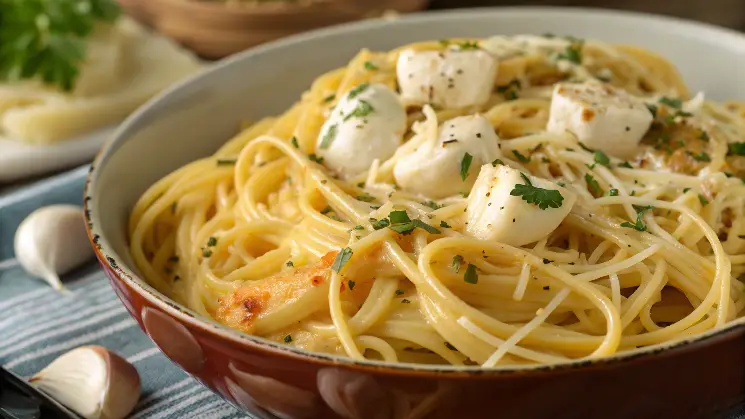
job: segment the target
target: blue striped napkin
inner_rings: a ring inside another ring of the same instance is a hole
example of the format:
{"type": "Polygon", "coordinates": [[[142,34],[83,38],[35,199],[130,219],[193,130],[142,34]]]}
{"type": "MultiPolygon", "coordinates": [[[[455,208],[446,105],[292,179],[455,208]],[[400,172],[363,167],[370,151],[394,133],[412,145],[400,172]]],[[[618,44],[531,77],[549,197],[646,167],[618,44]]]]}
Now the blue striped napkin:
{"type": "Polygon", "coordinates": [[[142,380],[142,396],[131,418],[165,419],[172,418],[245,418],[246,416],[225,402],[182,371],[162,354],[131,318],[117,298],[97,264],[92,263],[66,276],[63,280],[73,293],[65,295],[53,291],[44,281],[30,277],[19,267],[2,262],[13,258],[13,238],[16,227],[31,212],[38,207],[60,203],[81,204],[84,180],[88,170],[85,166],[0,197],[0,267],[0,286],[0,364],[22,376],[30,376],[41,369],[62,353],[79,346],[92,344],[101,345],[121,355],[136,367],[142,380]]]}

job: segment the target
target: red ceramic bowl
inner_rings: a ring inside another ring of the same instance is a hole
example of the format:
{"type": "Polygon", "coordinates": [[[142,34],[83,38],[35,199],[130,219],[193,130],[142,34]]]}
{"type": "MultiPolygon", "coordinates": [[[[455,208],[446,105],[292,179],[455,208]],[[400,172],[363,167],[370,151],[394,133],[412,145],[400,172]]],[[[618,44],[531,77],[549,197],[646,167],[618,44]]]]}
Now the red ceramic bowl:
{"type": "Polygon", "coordinates": [[[128,253],[126,226],[128,214],[139,196],[156,180],[185,163],[210,153],[236,133],[241,121],[279,112],[292,103],[317,75],[345,63],[361,48],[388,49],[416,40],[466,36],[551,32],[642,45],[672,58],[695,89],[706,89],[708,97],[745,99],[741,70],[745,67],[745,35],[701,24],[633,14],[573,9],[511,8],[416,15],[393,22],[377,20],[330,28],[258,47],[223,62],[159,96],[126,121],[94,162],[86,188],[86,211],[91,239],[103,267],[127,309],[164,353],[196,378],[232,403],[261,418],[346,418],[350,419],[425,418],[677,418],[714,417],[742,401],[745,383],[745,329],[742,320],[687,341],[647,348],[605,359],[544,367],[482,369],[360,362],[333,356],[305,352],[234,331],[200,316],[155,291],[139,275],[128,253]]]}

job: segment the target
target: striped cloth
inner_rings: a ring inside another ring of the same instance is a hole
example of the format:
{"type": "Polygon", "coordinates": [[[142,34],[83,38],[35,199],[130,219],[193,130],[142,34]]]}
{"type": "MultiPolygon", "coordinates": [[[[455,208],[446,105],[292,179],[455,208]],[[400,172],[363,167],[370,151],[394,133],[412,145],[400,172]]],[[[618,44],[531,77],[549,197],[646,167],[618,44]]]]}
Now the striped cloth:
{"type": "MultiPolygon", "coordinates": [[[[250,418],[232,407],[179,369],[158,350],[131,318],[115,295],[97,264],[92,263],[68,275],[63,280],[72,293],[65,296],[54,291],[43,281],[30,277],[19,268],[6,263],[13,258],[13,236],[16,228],[26,215],[38,207],[60,203],[81,204],[83,183],[88,170],[86,166],[0,196],[0,314],[0,364],[22,376],[30,376],[41,369],[59,355],[77,346],[94,344],[106,347],[124,357],[136,367],[142,380],[142,396],[131,418],[163,419],[178,418],[250,418]]],[[[722,418],[745,419],[745,405],[723,414],[722,418]]]]}
{"type": "Polygon", "coordinates": [[[13,253],[12,245],[15,229],[25,216],[38,207],[58,203],[81,204],[83,183],[88,169],[86,166],[9,193],[0,197],[0,314],[0,364],[22,376],[30,376],[41,369],[62,353],[79,346],[92,344],[101,345],[121,355],[136,367],[142,380],[142,396],[131,418],[165,419],[175,418],[246,418],[244,415],[180,370],[157,349],[129,315],[114,293],[97,264],[92,263],[62,278],[72,293],[66,296],[52,290],[44,281],[30,277],[20,268],[12,263],[13,253]]]}

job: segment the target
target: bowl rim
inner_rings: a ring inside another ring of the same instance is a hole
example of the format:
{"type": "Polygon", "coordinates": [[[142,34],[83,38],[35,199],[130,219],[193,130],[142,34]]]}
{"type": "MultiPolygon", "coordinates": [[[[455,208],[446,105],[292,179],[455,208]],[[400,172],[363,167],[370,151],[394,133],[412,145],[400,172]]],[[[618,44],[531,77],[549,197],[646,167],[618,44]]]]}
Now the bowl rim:
{"type": "Polygon", "coordinates": [[[147,102],[125,120],[98,153],[90,167],[84,187],[84,211],[88,236],[95,253],[101,264],[129,288],[133,290],[149,303],[189,326],[241,346],[247,346],[254,350],[292,359],[296,361],[321,365],[327,367],[346,367],[368,372],[405,375],[444,376],[451,378],[481,378],[562,372],[599,367],[623,366],[639,360],[646,360],[696,351],[704,346],[731,339],[739,332],[745,331],[745,317],[738,318],[720,327],[682,339],[634,349],[598,358],[583,358],[560,363],[493,367],[401,363],[352,359],[345,356],[313,352],[289,346],[236,330],[205,317],[165,296],[150,285],[132,268],[117,262],[117,254],[97,226],[98,214],[92,211],[90,202],[95,200],[94,194],[99,176],[105,169],[105,162],[119,144],[124,143],[156,104],[187,85],[208,78],[214,72],[267,51],[326,37],[352,33],[381,25],[431,21],[456,20],[485,14],[516,15],[547,14],[561,17],[580,14],[588,18],[609,16],[637,23],[672,25],[673,29],[693,31],[701,35],[717,37],[719,41],[738,45],[745,52],[745,35],[734,30],[685,19],[654,14],[598,8],[574,7],[515,6],[511,7],[487,7],[432,11],[406,15],[393,21],[380,18],[342,24],[309,31],[257,46],[221,60],[202,71],[174,84],[147,102]]]}

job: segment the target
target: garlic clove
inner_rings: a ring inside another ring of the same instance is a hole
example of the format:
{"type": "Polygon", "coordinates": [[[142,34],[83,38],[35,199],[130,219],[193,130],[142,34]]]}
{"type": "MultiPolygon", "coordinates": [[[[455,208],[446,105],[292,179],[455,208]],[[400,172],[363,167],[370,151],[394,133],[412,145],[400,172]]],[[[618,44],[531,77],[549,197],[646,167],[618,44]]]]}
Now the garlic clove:
{"type": "Polygon", "coordinates": [[[20,225],[16,231],[14,241],[14,249],[17,261],[30,274],[43,278],[59,291],[64,289],[59,277],[77,267],[93,257],[93,251],[88,241],[82,207],[73,205],[53,205],[38,209],[29,215],[20,225]]]}
{"type": "Polygon", "coordinates": [[[60,356],[29,380],[36,387],[86,419],[118,419],[126,417],[136,405],[140,395],[140,378],[135,368],[121,357],[101,346],[84,346],[72,350],[60,356]]]}

